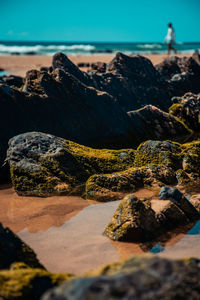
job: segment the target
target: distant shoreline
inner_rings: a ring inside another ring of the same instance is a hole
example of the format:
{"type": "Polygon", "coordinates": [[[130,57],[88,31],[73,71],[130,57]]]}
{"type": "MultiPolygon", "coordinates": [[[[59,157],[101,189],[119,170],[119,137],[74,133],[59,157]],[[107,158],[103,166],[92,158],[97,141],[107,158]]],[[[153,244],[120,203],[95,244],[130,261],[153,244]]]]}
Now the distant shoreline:
{"type": "MultiPolygon", "coordinates": [[[[52,56],[39,56],[33,55],[25,56],[21,55],[19,56],[0,56],[0,68],[12,75],[24,76],[28,70],[35,69],[40,70],[41,67],[47,67],[51,66],[52,56]]],[[[108,63],[112,60],[115,54],[96,54],[92,55],[68,55],[70,60],[77,65],[80,63],[90,63],[88,64],[99,62],[97,61],[108,63]]],[[[167,53],[163,54],[157,54],[143,55],[151,60],[154,65],[158,64],[164,59],[168,57],[167,53]]],[[[186,56],[190,56],[190,54],[179,54],[178,52],[177,56],[181,57],[186,56]]],[[[82,70],[87,71],[88,68],[83,67],[82,70]]]]}
{"type": "MultiPolygon", "coordinates": [[[[57,52],[62,52],[68,55],[96,55],[115,54],[118,52],[122,52],[128,55],[135,54],[147,55],[148,54],[164,54],[167,50],[167,44],[163,42],[43,42],[35,42],[31,41],[27,42],[19,41],[0,41],[0,56],[5,55],[52,55],[57,52]]],[[[190,54],[196,50],[200,50],[200,42],[181,42],[177,41],[175,45],[178,52],[183,53],[190,53],[190,54]]]]}

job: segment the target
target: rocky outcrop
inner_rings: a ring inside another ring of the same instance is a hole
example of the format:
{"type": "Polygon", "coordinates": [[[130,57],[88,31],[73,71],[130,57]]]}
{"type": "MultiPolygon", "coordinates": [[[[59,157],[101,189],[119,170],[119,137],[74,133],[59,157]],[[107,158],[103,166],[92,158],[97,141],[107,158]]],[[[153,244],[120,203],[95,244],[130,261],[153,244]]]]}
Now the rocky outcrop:
{"type": "Polygon", "coordinates": [[[200,92],[200,84],[199,86],[200,78],[200,68],[199,55],[200,54],[196,53],[191,57],[182,57],[182,58],[174,56],[170,57],[166,59],[161,63],[156,66],[156,68],[159,72],[162,77],[168,80],[169,80],[169,84],[172,90],[172,92],[173,96],[178,95],[176,96],[180,96],[187,92],[192,92],[196,93],[200,92]]]}
{"type": "Polygon", "coordinates": [[[76,300],[97,299],[95,300],[106,299],[119,300],[125,299],[129,300],[144,299],[197,299],[200,297],[199,286],[200,275],[198,259],[179,260],[170,260],[157,257],[142,257],[138,258],[131,258],[128,260],[123,262],[112,264],[106,266],[95,274],[91,274],[90,277],[76,279],[68,283],[64,283],[60,286],[49,291],[42,297],[42,300],[76,300]]]}
{"type": "Polygon", "coordinates": [[[164,185],[162,184],[173,185],[179,184],[184,185],[191,183],[194,180],[198,180],[200,175],[198,167],[200,165],[199,142],[195,142],[188,144],[180,145],[180,144],[168,141],[147,141],[140,145],[135,152],[133,167],[121,172],[110,174],[95,174],[88,179],[86,183],[86,193],[87,197],[92,199],[94,198],[99,201],[107,201],[110,199],[118,199],[123,197],[124,193],[132,192],[140,188],[147,186],[164,185]]]}
{"type": "Polygon", "coordinates": [[[159,200],[147,200],[141,201],[132,195],[128,195],[123,199],[105,230],[106,235],[113,240],[133,242],[143,242],[155,239],[166,232],[179,226],[188,224],[200,219],[200,215],[196,209],[177,189],[164,187],[160,190],[159,200]]]}
{"type": "Polygon", "coordinates": [[[159,140],[170,139],[176,140],[176,137],[180,137],[177,139],[184,141],[184,138],[188,138],[191,132],[186,127],[180,120],[180,122],[175,118],[171,115],[161,110],[156,107],[151,105],[147,105],[141,109],[129,112],[128,113],[133,123],[133,125],[141,141],[141,142],[147,140],[151,137],[151,139],[159,140]]]}
{"type": "Polygon", "coordinates": [[[124,195],[130,192],[134,192],[140,188],[155,186],[160,186],[164,184],[176,184],[177,180],[176,175],[172,168],[160,165],[150,164],[147,166],[131,168],[124,171],[110,174],[96,174],[92,176],[87,180],[86,185],[86,195],[87,199],[94,199],[98,201],[105,201],[118,200],[124,197],[124,195]]]}
{"type": "Polygon", "coordinates": [[[2,83],[3,83],[9,86],[17,87],[18,88],[22,87],[23,83],[23,78],[19,76],[11,75],[5,75],[7,76],[3,76],[1,77],[2,83]]]}
{"type": "Polygon", "coordinates": [[[36,256],[36,255],[31,248],[27,245],[10,230],[9,228],[3,227],[1,223],[0,224],[0,270],[3,269],[9,269],[12,263],[17,262],[23,262],[29,266],[33,268],[43,268],[43,267],[39,262],[36,256]]]}
{"type": "Polygon", "coordinates": [[[191,129],[196,133],[198,133],[200,129],[200,121],[199,117],[200,105],[200,94],[186,93],[184,96],[180,97],[173,97],[172,100],[174,103],[169,109],[169,113],[179,119],[191,129]]]}
{"type": "MultiPolygon", "coordinates": [[[[0,83],[0,111],[2,112],[0,120],[0,166],[4,161],[8,140],[12,137],[21,133],[35,130],[45,132],[66,138],[85,145],[98,148],[122,148],[135,147],[147,139],[165,139],[169,137],[181,140],[191,133],[178,120],[156,108],[154,106],[167,111],[171,104],[171,97],[177,94],[178,88],[173,88],[172,84],[162,78],[162,77],[149,60],[141,56],[130,57],[118,52],[109,65],[97,64],[95,72],[83,72],[62,53],[57,53],[53,58],[52,67],[40,71],[34,70],[28,71],[25,79],[19,78],[19,83],[12,85],[12,81],[0,83]],[[133,111],[141,108],[148,105],[139,111],[133,111]]],[[[195,79],[199,72],[195,71],[195,79]]],[[[178,95],[183,94],[181,89],[178,95]]]]}
{"type": "Polygon", "coordinates": [[[86,192],[86,197],[103,201],[123,197],[124,193],[131,192],[141,187],[148,186],[165,184],[170,185],[181,184],[185,185],[193,181],[198,182],[200,175],[200,142],[194,142],[182,145],[174,142],[166,141],[148,141],[143,143],[135,150],[131,149],[113,150],[94,149],[77,144],[71,141],[56,137],[51,135],[38,132],[31,132],[14,137],[10,140],[7,155],[7,162],[9,162],[12,181],[16,191],[21,195],[27,195],[44,196],[58,194],[82,194],[86,192]]]}

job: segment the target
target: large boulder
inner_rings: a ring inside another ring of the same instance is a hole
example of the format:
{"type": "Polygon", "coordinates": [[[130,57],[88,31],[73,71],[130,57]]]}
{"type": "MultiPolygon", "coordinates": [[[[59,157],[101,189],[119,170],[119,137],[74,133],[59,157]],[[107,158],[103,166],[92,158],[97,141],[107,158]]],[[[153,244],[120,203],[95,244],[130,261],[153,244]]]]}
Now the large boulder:
{"type": "Polygon", "coordinates": [[[94,299],[99,300],[104,299],[121,300],[125,299],[129,300],[144,299],[181,299],[185,300],[190,299],[197,299],[200,297],[199,284],[200,276],[199,263],[200,263],[198,259],[177,260],[170,260],[157,257],[141,257],[139,258],[131,258],[124,262],[107,265],[103,269],[88,277],[76,279],[61,285],[60,286],[49,291],[42,297],[42,300],[83,300],[94,299]]]}
{"type": "Polygon", "coordinates": [[[47,134],[36,132],[31,132],[14,137],[10,140],[7,155],[7,159],[10,165],[12,182],[18,194],[23,195],[29,195],[44,196],[56,194],[72,193],[74,189],[82,189],[86,181],[91,175],[101,173],[110,173],[123,170],[133,165],[135,151],[131,149],[121,150],[98,150],[83,146],[70,141],[47,134]]]}
{"type": "Polygon", "coordinates": [[[140,138],[141,142],[147,140],[151,137],[151,139],[164,140],[170,139],[176,140],[177,136],[179,141],[189,136],[191,132],[190,132],[182,122],[180,122],[174,117],[168,113],[165,112],[156,107],[151,105],[149,105],[137,110],[128,112],[128,116],[129,115],[133,123],[134,128],[140,138]]]}
{"type": "Polygon", "coordinates": [[[118,241],[139,242],[149,240],[152,236],[153,231],[158,231],[159,227],[155,216],[155,212],[151,209],[149,201],[144,201],[139,200],[136,196],[132,195],[128,195],[121,201],[109,224],[108,225],[105,230],[106,235],[113,240],[118,241]]]}
{"type": "Polygon", "coordinates": [[[44,196],[58,194],[86,194],[86,197],[102,201],[114,199],[123,197],[124,193],[132,192],[142,187],[156,185],[163,185],[187,184],[200,179],[200,172],[198,166],[200,166],[200,142],[194,142],[182,145],[175,142],[167,141],[148,141],[141,144],[136,150],[130,149],[113,150],[99,149],[95,149],[80,145],[71,141],[40,132],[29,132],[12,138],[9,143],[6,162],[9,163],[12,182],[17,193],[21,195],[27,195],[44,196]]]}
{"type": "Polygon", "coordinates": [[[173,96],[178,95],[176,96],[180,96],[187,92],[192,92],[196,93],[200,92],[200,88],[199,84],[200,80],[200,64],[198,59],[198,55],[197,53],[190,57],[182,57],[182,58],[174,56],[167,58],[162,62],[160,64],[156,65],[156,68],[162,77],[168,80],[169,80],[169,85],[172,92],[173,96]]]}
{"type": "Polygon", "coordinates": [[[43,267],[39,262],[33,250],[11,231],[9,228],[5,227],[0,223],[0,270],[3,269],[9,269],[10,266],[15,262],[23,262],[27,265],[33,268],[43,268],[43,267]]]}
{"type": "Polygon", "coordinates": [[[108,225],[105,230],[106,235],[113,240],[133,242],[142,242],[151,240],[156,238],[168,231],[177,227],[188,224],[200,219],[200,215],[196,209],[179,191],[172,188],[163,187],[160,192],[159,200],[145,200],[143,201],[132,195],[127,196],[122,200],[108,225]]]}

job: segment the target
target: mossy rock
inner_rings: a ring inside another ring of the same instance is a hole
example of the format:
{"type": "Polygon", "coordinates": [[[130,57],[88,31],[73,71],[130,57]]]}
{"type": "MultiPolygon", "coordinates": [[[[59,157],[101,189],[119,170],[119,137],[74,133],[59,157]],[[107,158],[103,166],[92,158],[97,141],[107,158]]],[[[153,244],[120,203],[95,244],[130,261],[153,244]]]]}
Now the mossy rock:
{"type": "Polygon", "coordinates": [[[160,186],[164,184],[170,185],[176,183],[176,176],[173,170],[169,167],[161,165],[154,165],[152,164],[145,167],[134,168],[130,168],[124,171],[116,173],[108,174],[104,174],[94,175],[89,178],[86,183],[86,195],[87,199],[94,199],[98,201],[109,201],[123,198],[125,194],[129,192],[133,192],[140,188],[149,187],[157,185],[160,186]]]}
{"type": "Polygon", "coordinates": [[[168,141],[154,141],[150,140],[143,143],[137,148],[135,156],[134,165],[136,167],[146,166],[150,164],[163,165],[176,169],[180,166],[181,166],[181,147],[179,143],[168,141]]]}
{"type": "Polygon", "coordinates": [[[124,170],[133,165],[135,154],[135,150],[131,149],[120,150],[94,149],[77,144],[71,141],[65,140],[48,134],[32,132],[20,135],[15,137],[10,140],[7,158],[9,162],[12,182],[18,194],[23,195],[27,195],[44,196],[58,194],[66,194],[73,193],[74,189],[78,190],[78,186],[82,192],[82,186],[91,175],[102,173],[110,173],[124,170]]]}
{"type": "Polygon", "coordinates": [[[182,149],[183,165],[183,169],[186,173],[190,175],[191,178],[195,179],[199,179],[200,173],[200,141],[196,141],[182,145],[182,149]]]}
{"type": "Polygon", "coordinates": [[[151,209],[149,201],[143,202],[133,195],[128,195],[122,200],[108,225],[105,230],[106,235],[113,240],[133,242],[143,241],[147,240],[152,237],[152,229],[157,230],[158,226],[155,216],[155,212],[151,209]]]}
{"type": "Polygon", "coordinates": [[[160,192],[159,200],[152,199],[141,200],[133,195],[128,195],[122,200],[110,221],[105,230],[105,234],[111,239],[115,241],[140,242],[145,242],[153,240],[161,236],[168,231],[184,225],[187,225],[199,219],[200,219],[200,215],[198,211],[177,189],[173,188],[163,187],[160,192]],[[170,192],[174,191],[175,189],[177,193],[172,193],[172,197],[170,197],[170,192]],[[178,194],[178,198],[174,197],[178,194]]]}
{"type": "Polygon", "coordinates": [[[143,143],[135,150],[133,149],[111,150],[105,149],[95,149],[78,144],[74,142],[43,133],[31,132],[14,137],[10,140],[7,156],[7,161],[9,162],[12,181],[15,189],[19,195],[29,195],[40,196],[63,195],[70,194],[86,196],[88,198],[102,201],[113,200],[119,197],[123,197],[124,193],[132,192],[141,187],[157,184],[164,184],[175,185],[178,183],[188,184],[192,180],[197,180],[200,176],[200,142],[197,141],[182,145],[176,142],[166,141],[154,141],[150,140],[143,143]]]}
{"type": "Polygon", "coordinates": [[[173,101],[177,101],[179,103],[174,103],[169,109],[169,113],[174,116],[178,118],[181,122],[185,124],[185,126],[191,130],[192,130],[197,133],[199,133],[200,125],[200,112],[199,114],[200,106],[200,94],[187,93],[181,97],[175,97],[174,96],[173,101]]]}
{"type": "Polygon", "coordinates": [[[36,255],[33,250],[18,237],[8,228],[7,227],[3,227],[0,222],[0,269],[8,269],[12,263],[17,262],[22,262],[33,268],[44,268],[40,263],[38,260],[36,255]]]}
{"type": "Polygon", "coordinates": [[[20,263],[12,266],[10,270],[4,270],[0,271],[0,299],[9,300],[33,300],[40,299],[43,293],[49,289],[58,285],[62,282],[68,280],[70,280],[75,277],[71,274],[53,274],[43,269],[33,269],[24,264],[20,263]]]}

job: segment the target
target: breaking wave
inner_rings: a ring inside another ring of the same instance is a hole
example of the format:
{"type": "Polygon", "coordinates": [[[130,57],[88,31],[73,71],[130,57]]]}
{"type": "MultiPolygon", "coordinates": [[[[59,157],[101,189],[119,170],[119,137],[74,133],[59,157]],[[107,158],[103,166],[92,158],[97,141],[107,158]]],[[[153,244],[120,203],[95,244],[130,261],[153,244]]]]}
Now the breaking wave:
{"type": "Polygon", "coordinates": [[[3,54],[10,54],[14,53],[25,54],[30,52],[34,52],[36,54],[50,54],[55,53],[60,51],[67,52],[89,52],[95,50],[95,46],[89,45],[80,44],[68,45],[48,45],[48,46],[37,44],[39,45],[28,46],[30,45],[10,45],[0,44],[0,53],[3,54]]]}

